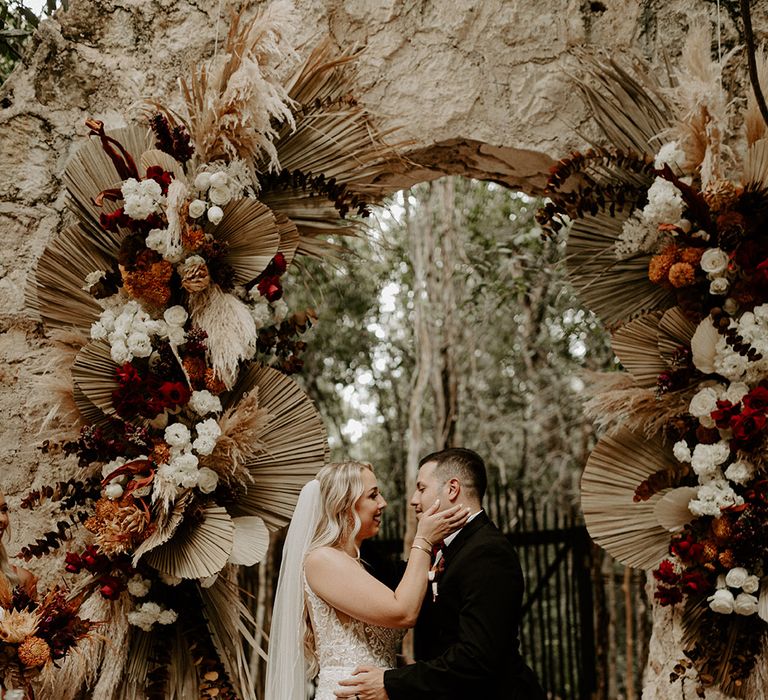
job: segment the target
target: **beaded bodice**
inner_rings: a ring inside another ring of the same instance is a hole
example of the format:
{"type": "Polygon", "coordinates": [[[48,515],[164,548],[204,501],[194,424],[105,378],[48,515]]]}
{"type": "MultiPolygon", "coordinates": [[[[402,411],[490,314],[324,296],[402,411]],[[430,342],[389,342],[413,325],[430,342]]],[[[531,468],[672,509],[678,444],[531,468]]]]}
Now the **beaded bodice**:
{"type": "Polygon", "coordinates": [[[405,630],[377,626],[347,616],[334,609],[312,591],[305,579],[304,585],[313,629],[320,670],[317,698],[329,697],[334,698],[333,694],[337,681],[348,677],[357,666],[368,665],[384,668],[393,668],[405,630]]]}

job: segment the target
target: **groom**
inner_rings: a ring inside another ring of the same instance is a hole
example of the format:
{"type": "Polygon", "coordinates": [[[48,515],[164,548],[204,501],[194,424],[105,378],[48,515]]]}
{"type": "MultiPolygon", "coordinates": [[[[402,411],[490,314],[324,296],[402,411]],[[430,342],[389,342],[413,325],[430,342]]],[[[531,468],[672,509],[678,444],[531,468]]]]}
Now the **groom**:
{"type": "Polygon", "coordinates": [[[464,527],[446,538],[442,551],[437,554],[432,577],[416,628],[416,663],[396,669],[384,670],[372,667],[359,667],[352,678],[340,682],[336,697],[363,700],[465,700],[471,698],[488,698],[494,700],[544,700],[545,696],[533,672],[521,659],[518,637],[524,584],[521,569],[514,549],[483,512],[481,505],[487,481],[484,463],[478,454],[468,449],[452,448],[431,454],[421,460],[415,491],[410,501],[418,518],[436,499],[440,499],[441,510],[460,503],[470,507],[472,516],[464,527]]]}

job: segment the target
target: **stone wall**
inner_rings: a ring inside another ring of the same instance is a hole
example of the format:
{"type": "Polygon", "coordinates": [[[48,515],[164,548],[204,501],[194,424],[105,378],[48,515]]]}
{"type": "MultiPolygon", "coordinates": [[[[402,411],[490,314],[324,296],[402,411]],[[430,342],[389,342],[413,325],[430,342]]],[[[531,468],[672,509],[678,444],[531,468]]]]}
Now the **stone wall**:
{"type": "MultiPolygon", "coordinates": [[[[397,177],[403,186],[448,172],[489,179],[534,193],[541,191],[550,163],[594,133],[567,79],[576,67],[573,51],[582,45],[635,53],[660,61],[664,51],[673,61],[688,23],[698,18],[716,20],[716,3],[709,0],[297,0],[297,41],[310,42],[327,32],[339,46],[366,45],[359,62],[360,96],[386,127],[401,127],[396,138],[411,141],[411,159],[418,164],[397,177]]],[[[229,12],[240,9],[249,17],[258,4],[211,0],[70,0],[69,10],[42,24],[27,58],[0,90],[0,435],[1,484],[14,510],[22,494],[72,467],[62,456],[42,454],[39,424],[46,410],[36,376],[42,364],[59,360],[23,307],[26,279],[44,245],[60,225],[63,203],[59,182],[64,165],[85,134],[84,119],[90,115],[116,127],[137,110],[141,98],[158,98],[177,105],[175,80],[198,60],[211,56],[226,30],[229,12]]],[[[658,613],[644,697],[651,699],[693,697],[693,685],[669,687],[668,674],[679,655],[674,620],[658,613]]],[[[45,512],[33,517],[16,512],[11,551],[46,529],[45,512]]],[[[731,46],[739,40],[730,13],[738,3],[722,1],[722,45],[731,46]]],[[[752,2],[755,28],[765,27],[767,2],[752,2]]]]}

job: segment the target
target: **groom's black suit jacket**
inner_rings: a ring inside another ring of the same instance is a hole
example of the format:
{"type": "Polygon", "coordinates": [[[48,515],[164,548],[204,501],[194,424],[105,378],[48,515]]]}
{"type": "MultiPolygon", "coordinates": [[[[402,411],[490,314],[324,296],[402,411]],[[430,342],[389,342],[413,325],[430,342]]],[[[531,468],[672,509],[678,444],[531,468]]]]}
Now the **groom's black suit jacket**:
{"type": "Polygon", "coordinates": [[[514,548],[482,511],[467,524],[444,550],[445,568],[438,582],[438,595],[433,603],[430,585],[416,628],[416,663],[384,672],[384,684],[390,700],[473,700],[478,697],[499,700],[543,700],[545,696],[533,674],[520,657],[518,635],[524,586],[521,568],[514,548]]]}

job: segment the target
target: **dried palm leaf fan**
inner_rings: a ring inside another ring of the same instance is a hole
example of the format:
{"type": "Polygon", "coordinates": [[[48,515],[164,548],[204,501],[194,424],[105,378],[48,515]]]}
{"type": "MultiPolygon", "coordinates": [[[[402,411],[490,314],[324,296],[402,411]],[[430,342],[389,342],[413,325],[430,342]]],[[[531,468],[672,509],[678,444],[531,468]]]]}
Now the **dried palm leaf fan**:
{"type": "Polygon", "coordinates": [[[75,387],[86,401],[95,406],[106,416],[111,416],[115,414],[112,398],[112,393],[119,386],[115,378],[115,370],[118,366],[111,357],[109,344],[102,340],[97,340],[89,343],[80,350],[71,371],[75,387]]]}
{"type": "Polygon", "coordinates": [[[576,81],[592,115],[609,143],[625,152],[654,153],[657,149],[660,136],[674,124],[670,116],[674,111],[654,73],[638,61],[633,64],[634,74],[629,73],[614,59],[606,59],[581,52],[580,58],[586,74],[584,78],[576,81]]]}
{"type": "Polygon", "coordinates": [[[245,466],[253,481],[247,485],[247,491],[229,510],[234,515],[259,515],[272,530],[281,527],[289,522],[300,491],[304,484],[312,478],[327,460],[328,450],[325,429],[321,418],[312,402],[294,380],[271,368],[253,366],[241,376],[227,400],[225,407],[233,406],[242,395],[257,389],[259,407],[267,411],[269,418],[261,439],[263,448],[257,456],[248,459],[245,466]]]}
{"type": "Polygon", "coordinates": [[[243,198],[234,200],[225,207],[223,220],[216,228],[215,234],[216,238],[228,244],[226,253],[222,257],[222,261],[230,266],[235,271],[234,282],[242,284],[252,281],[264,270],[277,252],[281,243],[280,228],[273,213],[267,206],[255,200],[243,198]]]}
{"type": "Polygon", "coordinates": [[[638,254],[622,260],[616,260],[614,248],[622,221],[628,217],[627,211],[613,217],[606,211],[575,221],[569,235],[566,251],[566,263],[569,276],[582,302],[599,316],[606,325],[612,327],[644,313],[673,306],[674,296],[670,291],[652,283],[648,278],[648,266],[651,256],[638,254]]]}
{"type": "Polygon", "coordinates": [[[203,509],[200,522],[195,518],[186,518],[177,528],[171,539],[166,543],[153,549],[144,556],[144,561],[165,575],[187,579],[202,579],[218,573],[226,564],[233,550],[235,525],[224,507],[211,505],[203,509]]]}
{"type": "Polygon", "coordinates": [[[670,532],[659,524],[656,515],[657,503],[667,491],[658,492],[646,501],[634,502],[634,496],[638,485],[653,474],[666,469],[672,471],[677,467],[677,463],[661,443],[659,438],[650,440],[626,430],[620,430],[613,436],[604,436],[590,455],[581,480],[581,503],[590,536],[616,559],[625,565],[646,569],[655,567],[668,553],[670,532]]]}
{"type": "Polygon", "coordinates": [[[97,319],[102,310],[91,294],[83,290],[86,276],[96,270],[110,271],[117,256],[117,245],[108,237],[99,243],[78,224],[67,228],[47,245],[37,264],[36,270],[27,289],[26,302],[29,307],[36,311],[48,330],[74,328],[88,335],[93,321],[97,319]]]}
{"type": "Polygon", "coordinates": [[[662,357],[670,364],[674,362],[681,348],[690,348],[692,338],[696,330],[696,325],[684,313],[680,307],[675,306],[664,313],[659,324],[658,343],[658,350],[662,357]]]}
{"type": "Polygon", "coordinates": [[[285,214],[276,214],[275,218],[277,223],[280,240],[278,251],[284,255],[287,268],[291,265],[297,252],[300,241],[300,236],[296,224],[289,219],[285,214]]]}
{"type": "Polygon", "coordinates": [[[657,311],[630,321],[611,334],[611,345],[614,352],[621,362],[624,368],[630,373],[637,384],[642,387],[656,387],[659,374],[667,369],[667,365],[660,356],[658,346],[658,328],[663,312],[657,311]]]}
{"type": "MultiPolygon", "coordinates": [[[[99,223],[100,215],[116,208],[112,202],[105,202],[103,206],[97,206],[95,202],[99,194],[105,190],[116,187],[121,179],[115,170],[114,162],[106,154],[99,139],[91,139],[88,143],[78,149],[65,169],[63,180],[68,194],[67,204],[80,221],[89,226],[89,231],[98,232],[97,241],[109,239],[113,234],[101,230],[99,223]]],[[[143,126],[134,125],[109,131],[109,135],[121,143],[129,154],[137,158],[146,151],[154,148],[154,138],[150,130],[143,126]]]]}
{"type": "Polygon", "coordinates": [[[376,183],[386,174],[390,174],[402,160],[396,150],[403,144],[389,145],[384,140],[390,132],[379,132],[373,125],[368,111],[350,97],[354,74],[350,64],[356,56],[351,52],[336,54],[330,42],[326,41],[314,50],[300,69],[288,82],[288,94],[297,106],[294,111],[295,128],[286,122],[274,142],[281,169],[279,173],[271,174],[265,158],[257,163],[262,185],[261,197],[271,208],[288,216],[295,222],[302,237],[298,252],[310,255],[323,255],[325,243],[316,239],[320,235],[354,233],[358,225],[341,218],[348,212],[364,212],[366,205],[380,202],[392,189],[376,183]]]}
{"type": "Polygon", "coordinates": [[[244,640],[266,660],[266,655],[260,647],[254,634],[256,625],[251,614],[240,599],[236,576],[229,566],[222,573],[211,587],[199,589],[203,614],[217,653],[230,679],[238,684],[236,690],[243,700],[257,700],[251,674],[249,657],[245,652],[244,640]]]}
{"type": "MultiPolygon", "coordinates": [[[[725,698],[757,698],[764,697],[765,686],[755,687],[749,682],[735,682],[739,675],[738,671],[744,660],[737,647],[737,642],[745,636],[751,637],[750,632],[754,630],[754,622],[748,617],[729,615],[727,635],[723,640],[718,639],[717,649],[713,650],[701,641],[713,636],[708,631],[712,624],[712,620],[706,597],[690,596],[685,604],[682,620],[682,647],[687,650],[697,648],[696,666],[701,678],[706,678],[708,683],[716,686],[725,698]]],[[[760,641],[765,644],[765,637],[760,641]]]]}

